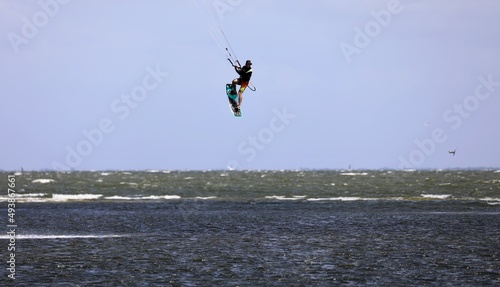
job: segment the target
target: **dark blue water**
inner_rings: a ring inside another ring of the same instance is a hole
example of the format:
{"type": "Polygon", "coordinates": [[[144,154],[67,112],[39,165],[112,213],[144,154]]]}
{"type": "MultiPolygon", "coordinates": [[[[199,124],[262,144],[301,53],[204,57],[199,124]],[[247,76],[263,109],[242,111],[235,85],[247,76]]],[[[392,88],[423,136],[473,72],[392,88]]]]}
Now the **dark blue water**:
{"type": "MultiPolygon", "coordinates": [[[[369,171],[366,175],[313,174],[277,176],[267,173],[250,173],[253,189],[242,172],[239,178],[228,178],[217,173],[184,173],[140,181],[142,174],[104,175],[97,173],[60,175],[50,174],[17,175],[21,193],[32,195],[20,197],[16,210],[16,280],[8,279],[8,235],[0,236],[1,254],[4,264],[2,282],[6,286],[336,286],[500,286],[500,210],[496,177],[499,173],[438,175],[434,178],[429,174],[402,174],[398,181],[393,173],[390,181],[371,176],[369,171]],[[391,191],[404,186],[404,182],[418,190],[391,191]],[[34,180],[51,178],[53,182],[38,183],[34,180]],[[130,185],[127,176],[135,177],[134,184],[130,185]],[[105,176],[114,176],[113,181],[106,182],[105,176]],[[216,188],[200,189],[208,183],[216,188]],[[432,190],[424,190],[421,186],[429,186],[432,190]],[[239,190],[251,190],[245,195],[239,190]],[[424,182],[415,188],[417,181],[424,182]]],[[[7,217],[6,208],[2,212],[7,217]]]]}

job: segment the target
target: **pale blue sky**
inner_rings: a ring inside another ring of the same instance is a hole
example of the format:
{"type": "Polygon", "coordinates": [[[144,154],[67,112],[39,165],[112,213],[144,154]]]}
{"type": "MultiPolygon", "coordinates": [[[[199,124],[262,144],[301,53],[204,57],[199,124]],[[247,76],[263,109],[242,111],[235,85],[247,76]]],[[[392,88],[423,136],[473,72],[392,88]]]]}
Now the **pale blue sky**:
{"type": "Polygon", "coordinates": [[[495,0],[350,0],[328,1],[226,0],[100,1],[96,0],[2,0],[0,4],[0,75],[2,86],[0,113],[0,169],[9,170],[21,169],[34,170],[47,168],[92,170],[111,169],[238,169],[359,168],[445,168],[500,167],[500,2],[495,0]],[[258,90],[244,92],[243,118],[234,118],[230,113],[224,86],[237,76],[219,46],[227,47],[218,27],[221,26],[240,60],[252,59],[254,73],[252,81],[258,90]],[[447,152],[456,148],[456,156],[447,152]]]}

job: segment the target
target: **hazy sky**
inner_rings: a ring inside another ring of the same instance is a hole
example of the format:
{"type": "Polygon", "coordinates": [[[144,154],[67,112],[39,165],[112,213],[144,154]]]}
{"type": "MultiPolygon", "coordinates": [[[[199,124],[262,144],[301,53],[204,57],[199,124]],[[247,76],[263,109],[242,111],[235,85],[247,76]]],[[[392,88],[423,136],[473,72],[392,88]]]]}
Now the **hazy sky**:
{"type": "Polygon", "coordinates": [[[319,1],[235,0],[153,0],[143,1],[107,0],[1,0],[0,5],[0,69],[2,102],[0,106],[0,169],[9,170],[65,169],[90,170],[115,169],[237,169],[362,168],[443,168],[500,167],[500,0],[325,0],[319,1]],[[258,91],[245,91],[241,118],[232,117],[224,86],[237,76],[225,57],[225,44],[220,25],[240,61],[251,59],[253,63],[253,83],[258,91]],[[455,157],[447,152],[457,148],[455,157]]]}

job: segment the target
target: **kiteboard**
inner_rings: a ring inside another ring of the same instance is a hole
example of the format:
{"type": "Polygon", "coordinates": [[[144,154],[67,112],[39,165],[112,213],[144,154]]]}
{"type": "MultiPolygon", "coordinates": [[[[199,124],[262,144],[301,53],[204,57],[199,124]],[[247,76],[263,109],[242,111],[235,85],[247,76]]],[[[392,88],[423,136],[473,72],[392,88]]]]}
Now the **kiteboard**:
{"type": "Polygon", "coordinates": [[[230,107],[232,112],[235,117],[241,117],[241,110],[239,109],[238,108],[237,100],[238,96],[236,92],[233,88],[231,84],[226,84],[226,93],[228,97],[230,107]]]}

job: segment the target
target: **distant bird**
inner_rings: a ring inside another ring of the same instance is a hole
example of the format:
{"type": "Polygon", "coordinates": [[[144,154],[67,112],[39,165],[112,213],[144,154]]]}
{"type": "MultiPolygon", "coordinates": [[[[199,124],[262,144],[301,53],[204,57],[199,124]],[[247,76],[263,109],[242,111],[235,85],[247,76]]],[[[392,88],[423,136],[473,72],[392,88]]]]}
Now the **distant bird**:
{"type": "Polygon", "coordinates": [[[455,156],[455,155],[457,148],[453,149],[455,150],[449,151],[448,152],[454,156],[455,156]]]}
{"type": "Polygon", "coordinates": [[[427,122],[422,124],[424,127],[428,127],[431,126],[431,122],[427,122]]]}

